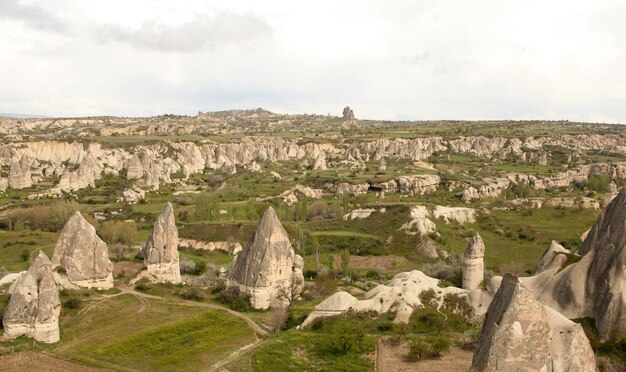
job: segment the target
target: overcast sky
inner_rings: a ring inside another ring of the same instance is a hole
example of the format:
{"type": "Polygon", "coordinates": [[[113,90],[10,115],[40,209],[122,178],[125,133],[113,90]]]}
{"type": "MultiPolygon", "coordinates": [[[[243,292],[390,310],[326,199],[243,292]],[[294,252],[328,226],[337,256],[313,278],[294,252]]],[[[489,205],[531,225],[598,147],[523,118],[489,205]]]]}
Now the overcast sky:
{"type": "Polygon", "coordinates": [[[157,1],[0,0],[0,112],[62,116],[106,115],[137,116],[172,113],[193,115],[200,111],[262,107],[279,113],[311,113],[340,115],[344,105],[350,105],[359,119],[563,119],[600,122],[626,122],[626,2],[622,0],[568,1],[450,0],[374,1],[157,1]]]}

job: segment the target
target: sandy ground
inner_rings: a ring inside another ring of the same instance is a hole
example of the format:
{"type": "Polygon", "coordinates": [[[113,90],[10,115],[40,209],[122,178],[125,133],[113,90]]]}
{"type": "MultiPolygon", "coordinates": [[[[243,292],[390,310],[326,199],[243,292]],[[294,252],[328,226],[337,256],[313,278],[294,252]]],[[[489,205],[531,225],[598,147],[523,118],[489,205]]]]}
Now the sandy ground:
{"type": "Polygon", "coordinates": [[[133,277],[143,268],[143,264],[138,262],[120,261],[122,262],[114,262],[113,273],[114,278],[119,272],[124,271],[125,273],[125,277],[133,277]]]}
{"type": "Polygon", "coordinates": [[[105,371],[107,370],[93,368],[56,358],[45,354],[32,351],[23,351],[0,357],[0,371],[13,371],[40,372],[44,371],[49,372],[58,372],[79,371],[92,372],[105,371]]]}
{"type": "Polygon", "coordinates": [[[413,371],[436,372],[467,372],[470,368],[473,355],[471,351],[466,351],[453,347],[450,352],[446,353],[439,359],[419,361],[412,361],[407,359],[408,351],[408,346],[405,345],[393,346],[387,342],[380,340],[377,345],[377,372],[398,372],[413,371]]]}

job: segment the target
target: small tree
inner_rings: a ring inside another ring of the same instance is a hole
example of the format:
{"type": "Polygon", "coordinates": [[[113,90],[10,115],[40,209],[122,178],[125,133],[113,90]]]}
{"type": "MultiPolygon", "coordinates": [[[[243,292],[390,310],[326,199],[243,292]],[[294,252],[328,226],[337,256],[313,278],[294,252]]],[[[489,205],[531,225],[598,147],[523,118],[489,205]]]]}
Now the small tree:
{"type": "Polygon", "coordinates": [[[277,299],[282,303],[286,304],[287,310],[290,310],[295,302],[296,301],[301,298],[304,283],[301,282],[292,278],[285,284],[278,287],[277,294],[277,299]]]}
{"type": "Polygon", "coordinates": [[[331,334],[325,338],[326,347],[331,353],[344,355],[353,352],[360,352],[364,347],[364,333],[361,325],[357,323],[346,321],[337,324],[333,329],[331,334]]]}
{"type": "Polygon", "coordinates": [[[288,316],[288,310],[286,306],[279,305],[273,309],[270,315],[269,322],[270,320],[270,325],[274,331],[277,335],[282,329],[286,323],[288,316]]]}

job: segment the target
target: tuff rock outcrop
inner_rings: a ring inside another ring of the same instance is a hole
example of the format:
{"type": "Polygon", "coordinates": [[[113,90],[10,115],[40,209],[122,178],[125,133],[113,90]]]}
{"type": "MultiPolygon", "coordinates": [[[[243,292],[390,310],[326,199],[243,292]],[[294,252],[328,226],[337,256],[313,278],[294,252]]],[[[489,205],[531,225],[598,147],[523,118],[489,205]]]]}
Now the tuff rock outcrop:
{"type": "Polygon", "coordinates": [[[175,218],[172,205],[168,202],[165,206],[153,225],[153,231],[148,240],[144,248],[144,263],[147,269],[147,273],[153,276],[159,282],[181,283],[178,247],[179,243],[178,232],[175,222],[175,218]]]}
{"type": "Polygon", "coordinates": [[[11,162],[9,171],[8,180],[8,187],[15,189],[22,189],[31,187],[33,185],[31,173],[30,168],[30,160],[26,155],[22,155],[19,161],[15,159],[11,162]]]}
{"type": "Polygon", "coordinates": [[[476,212],[473,208],[457,207],[447,207],[438,205],[434,207],[432,214],[434,218],[439,219],[439,218],[443,219],[446,223],[450,223],[452,221],[462,225],[468,223],[472,223],[476,222],[476,212]]]}
{"type": "Polygon", "coordinates": [[[326,158],[324,154],[322,153],[315,158],[312,169],[316,171],[319,170],[325,170],[327,169],[326,158]]]}
{"type": "Polygon", "coordinates": [[[398,179],[398,188],[401,193],[408,193],[412,195],[422,195],[428,193],[437,191],[439,184],[441,180],[438,175],[416,175],[414,176],[400,176],[398,179]]]}
{"type": "Polygon", "coordinates": [[[95,187],[95,181],[100,179],[104,167],[97,161],[92,152],[87,152],[76,171],[70,171],[66,169],[62,175],[58,186],[61,191],[74,191],[89,187],[95,187]]]}
{"type": "Polygon", "coordinates": [[[581,256],[578,261],[565,266],[565,261],[560,266],[556,260],[564,261],[548,249],[542,260],[542,270],[532,277],[520,278],[523,284],[531,290],[541,302],[553,308],[570,319],[589,317],[595,319],[600,339],[604,341],[618,339],[626,333],[626,189],[621,189],[619,193],[600,215],[583,242],[577,253],[581,256]],[[551,262],[547,268],[545,262],[551,262]]]}
{"type": "Polygon", "coordinates": [[[463,262],[463,273],[462,288],[469,290],[473,290],[479,288],[484,276],[484,261],[485,245],[480,235],[477,232],[470,240],[464,253],[463,262]]]}
{"type": "Polygon", "coordinates": [[[543,371],[547,372],[568,371],[595,371],[595,356],[581,325],[572,322],[549,307],[538,302],[530,291],[521,284],[517,278],[507,273],[502,280],[501,284],[487,311],[477,350],[474,355],[470,371],[476,372],[489,371],[543,371]]]}
{"type": "Polygon", "coordinates": [[[24,336],[32,338],[36,341],[47,343],[59,342],[59,329],[58,320],[61,308],[58,289],[53,276],[52,265],[46,254],[41,251],[29,269],[18,278],[12,287],[13,291],[9,302],[4,312],[3,318],[4,336],[10,338],[24,336]]]}
{"type": "Polygon", "coordinates": [[[422,292],[432,290],[437,294],[433,300],[437,303],[437,307],[441,306],[446,296],[453,295],[465,297],[469,291],[452,286],[443,288],[438,287],[440,280],[426,276],[422,271],[414,270],[413,271],[400,273],[394,276],[390,282],[378,286],[364,294],[363,300],[359,300],[347,293],[342,291],[337,292],[320,303],[304,322],[303,326],[310,324],[314,319],[325,316],[336,315],[348,310],[367,312],[371,311],[380,314],[391,311],[396,312],[395,323],[407,323],[414,309],[425,306],[419,296],[422,292]]]}
{"type": "Polygon", "coordinates": [[[138,155],[134,154],[128,164],[127,168],[126,179],[130,180],[137,179],[141,179],[144,174],[144,168],[142,163],[138,155]]]}
{"type": "Polygon", "coordinates": [[[421,235],[427,235],[436,232],[436,225],[428,217],[430,213],[429,212],[426,206],[415,206],[411,208],[410,214],[411,220],[401,226],[399,229],[410,235],[420,234],[421,235]]]}
{"type": "Polygon", "coordinates": [[[67,221],[56,244],[52,258],[53,267],[62,267],[70,282],[76,286],[89,288],[108,289],[113,287],[113,280],[112,273],[113,265],[109,258],[107,244],[97,236],[95,228],[85,220],[81,213],[77,211],[67,221]]]}
{"type": "Polygon", "coordinates": [[[292,296],[292,292],[301,290],[304,279],[302,275],[302,258],[294,252],[287,234],[272,208],[270,206],[265,212],[257,225],[254,233],[248,241],[234,263],[228,275],[227,286],[238,286],[242,292],[247,293],[251,296],[251,304],[258,309],[266,309],[273,304],[283,302],[285,295],[292,296]]]}
{"type": "Polygon", "coordinates": [[[145,191],[142,189],[138,187],[132,187],[123,191],[121,196],[118,199],[119,202],[122,202],[130,204],[135,204],[137,203],[145,197],[145,191]]]}

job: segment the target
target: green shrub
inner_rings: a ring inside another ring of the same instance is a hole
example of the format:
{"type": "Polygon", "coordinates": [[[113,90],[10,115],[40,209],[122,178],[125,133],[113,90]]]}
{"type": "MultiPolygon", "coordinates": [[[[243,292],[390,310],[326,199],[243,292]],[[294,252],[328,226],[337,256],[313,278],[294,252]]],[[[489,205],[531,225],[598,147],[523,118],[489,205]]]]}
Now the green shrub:
{"type": "Polygon", "coordinates": [[[451,344],[450,340],[441,336],[430,336],[425,339],[417,338],[410,339],[409,344],[409,356],[410,358],[419,360],[424,359],[440,358],[442,353],[450,350],[451,344]]]}
{"type": "Polygon", "coordinates": [[[30,252],[27,250],[23,250],[20,254],[20,258],[23,262],[27,262],[30,258],[30,252]]]}
{"type": "Polygon", "coordinates": [[[78,298],[70,298],[70,299],[66,301],[63,303],[63,307],[67,309],[75,309],[79,307],[81,303],[81,300],[78,298]]]}
{"type": "Polygon", "coordinates": [[[333,328],[331,333],[326,337],[322,338],[322,345],[321,349],[329,353],[334,354],[345,355],[349,353],[359,353],[365,348],[364,339],[364,334],[361,326],[355,322],[338,322],[333,328]]]}
{"type": "Polygon", "coordinates": [[[233,286],[224,289],[217,293],[217,300],[223,303],[228,305],[232,309],[238,311],[250,311],[252,308],[250,300],[250,295],[246,293],[242,293],[239,287],[233,286]]]}
{"type": "Polygon", "coordinates": [[[140,291],[145,292],[149,290],[150,290],[150,286],[145,283],[140,283],[135,286],[136,291],[137,290],[140,291]]]}
{"type": "Polygon", "coordinates": [[[203,291],[197,288],[189,288],[191,289],[186,289],[177,293],[179,296],[187,300],[200,301],[204,300],[205,294],[203,291]]]}

